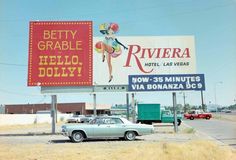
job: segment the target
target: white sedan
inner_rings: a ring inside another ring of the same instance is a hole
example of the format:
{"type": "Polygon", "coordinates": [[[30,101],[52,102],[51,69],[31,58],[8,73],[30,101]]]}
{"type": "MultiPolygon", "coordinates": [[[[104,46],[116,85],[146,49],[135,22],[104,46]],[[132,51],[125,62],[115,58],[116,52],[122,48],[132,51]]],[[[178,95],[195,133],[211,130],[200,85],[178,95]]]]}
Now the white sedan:
{"type": "Polygon", "coordinates": [[[83,115],[74,115],[66,120],[68,121],[66,122],[71,123],[83,123],[85,118],[87,118],[83,115]]]}

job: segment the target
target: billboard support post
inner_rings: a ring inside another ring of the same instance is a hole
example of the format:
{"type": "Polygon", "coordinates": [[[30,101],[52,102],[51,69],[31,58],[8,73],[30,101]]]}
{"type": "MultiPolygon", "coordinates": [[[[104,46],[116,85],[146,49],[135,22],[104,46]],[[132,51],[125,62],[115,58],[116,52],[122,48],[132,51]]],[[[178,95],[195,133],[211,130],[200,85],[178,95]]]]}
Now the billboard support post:
{"type": "Polygon", "coordinates": [[[130,94],[132,95],[132,120],[134,124],[135,122],[135,118],[136,114],[135,105],[134,97],[134,93],[130,94]]]}
{"type": "Polygon", "coordinates": [[[96,95],[97,94],[93,93],[93,112],[95,117],[97,115],[96,104],[96,95]]]}
{"type": "Polygon", "coordinates": [[[205,108],[203,94],[203,90],[201,90],[201,102],[202,110],[205,111],[206,111],[205,108]]]}
{"type": "Polygon", "coordinates": [[[173,103],[174,117],[174,132],[177,133],[178,132],[177,119],[177,112],[176,103],[177,105],[176,98],[176,92],[173,92],[172,95],[173,99],[173,103]]]}
{"type": "Polygon", "coordinates": [[[129,93],[126,93],[126,98],[127,112],[127,118],[129,121],[129,93]]]}
{"type": "Polygon", "coordinates": [[[56,115],[55,111],[57,110],[55,110],[57,102],[57,96],[56,95],[52,95],[51,98],[52,99],[51,104],[51,110],[52,124],[52,134],[55,134],[55,130],[56,126],[55,128],[56,118],[55,113],[56,115]]]}
{"type": "Polygon", "coordinates": [[[184,109],[184,114],[186,111],[186,105],[185,98],[186,100],[185,92],[183,92],[183,97],[184,107],[183,105],[184,109]]]}

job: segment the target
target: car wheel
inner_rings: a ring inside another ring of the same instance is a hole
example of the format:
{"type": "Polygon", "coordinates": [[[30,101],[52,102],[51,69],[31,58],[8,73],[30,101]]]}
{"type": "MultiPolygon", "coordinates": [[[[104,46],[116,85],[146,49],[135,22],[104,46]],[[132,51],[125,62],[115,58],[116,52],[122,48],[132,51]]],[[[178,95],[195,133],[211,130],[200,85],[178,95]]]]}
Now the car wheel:
{"type": "Polygon", "coordinates": [[[131,141],[135,140],[136,136],[136,133],[133,131],[129,131],[125,133],[125,139],[131,141]]]}
{"type": "Polygon", "coordinates": [[[72,137],[70,135],[69,137],[70,141],[72,141],[72,137]]]}
{"type": "Polygon", "coordinates": [[[178,121],[177,125],[180,126],[181,124],[181,120],[180,119],[176,120],[178,121]]]}
{"type": "MultiPolygon", "coordinates": [[[[177,119],[177,125],[180,126],[181,122],[181,120],[179,119],[177,119]]],[[[173,125],[175,125],[175,122],[173,122],[173,125]]]]}
{"type": "Polygon", "coordinates": [[[192,116],[191,115],[190,120],[194,120],[194,117],[192,116]]]}
{"type": "Polygon", "coordinates": [[[211,118],[208,116],[205,118],[208,120],[211,118]]]}
{"type": "Polygon", "coordinates": [[[72,142],[78,143],[83,141],[84,140],[84,136],[83,132],[79,131],[75,131],[75,133],[74,131],[71,138],[72,142]]]}

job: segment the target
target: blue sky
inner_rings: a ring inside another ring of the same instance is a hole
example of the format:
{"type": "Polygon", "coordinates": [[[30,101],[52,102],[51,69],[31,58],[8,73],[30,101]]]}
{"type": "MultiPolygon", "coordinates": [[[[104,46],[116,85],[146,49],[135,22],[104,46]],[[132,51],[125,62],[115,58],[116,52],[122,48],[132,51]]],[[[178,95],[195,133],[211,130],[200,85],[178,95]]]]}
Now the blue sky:
{"type": "MultiPolygon", "coordinates": [[[[206,87],[204,94],[205,104],[215,103],[215,92],[217,101],[220,105],[228,105],[236,103],[236,23],[235,19],[236,15],[236,0],[200,0],[196,1],[190,0],[128,0],[85,0],[66,0],[42,0],[38,1],[26,0],[0,0],[0,100],[0,104],[37,103],[49,103],[51,97],[40,94],[40,87],[27,87],[28,44],[29,32],[29,21],[40,20],[63,20],[67,21],[71,20],[76,21],[89,20],[93,21],[94,29],[94,36],[100,36],[97,25],[106,22],[115,22],[119,24],[120,28],[119,36],[163,36],[186,35],[194,35],[196,45],[197,69],[198,73],[205,73],[206,87]]],[[[152,93],[137,93],[135,98],[139,101],[152,103],[157,102],[167,106],[172,104],[171,92],[154,92],[152,93]]],[[[76,94],[58,94],[58,102],[93,102],[93,97],[88,93],[80,93],[76,94]]],[[[108,93],[99,93],[97,96],[97,103],[104,103],[115,104],[126,103],[125,93],[112,94],[108,93]]],[[[200,92],[188,91],[186,94],[186,103],[197,105],[201,105],[200,92]]],[[[177,102],[183,104],[183,96],[177,91],[177,102]]]]}

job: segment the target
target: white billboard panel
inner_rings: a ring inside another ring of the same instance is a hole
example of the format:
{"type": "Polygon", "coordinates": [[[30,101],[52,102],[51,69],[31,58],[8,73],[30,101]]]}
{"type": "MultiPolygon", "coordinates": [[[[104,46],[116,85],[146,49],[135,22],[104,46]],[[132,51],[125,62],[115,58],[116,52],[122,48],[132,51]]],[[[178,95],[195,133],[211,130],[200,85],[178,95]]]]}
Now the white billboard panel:
{"type": "MultiPolygon", "coordinates": [[[[98,52],[94,46],[93,57],[93,79],[94,85],[128,85],[128,75],[150,75],[157,74],[155,75],[164,74],[195,74],[196,72],[195,44],[194,40],[194,36],[130,36],[128,37],[117,37],[118,41],[127,47],[125,50],[121,45],[121,53],[114,55],[105,52],[103,58],[103,54],[98,52]]],[[[103,41],[104,37],[94,37],[93,42],[95,47],[98,41],[103,41]]]]}

